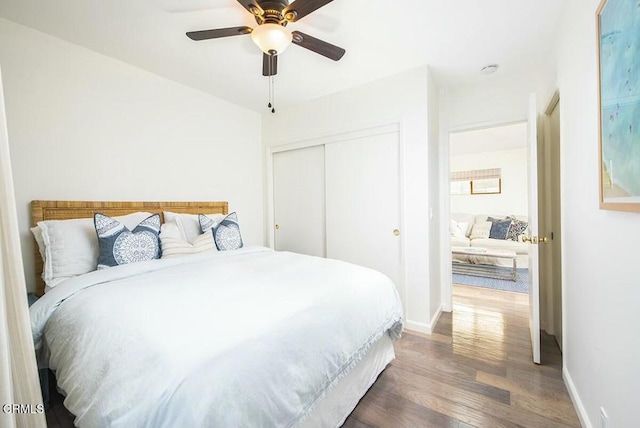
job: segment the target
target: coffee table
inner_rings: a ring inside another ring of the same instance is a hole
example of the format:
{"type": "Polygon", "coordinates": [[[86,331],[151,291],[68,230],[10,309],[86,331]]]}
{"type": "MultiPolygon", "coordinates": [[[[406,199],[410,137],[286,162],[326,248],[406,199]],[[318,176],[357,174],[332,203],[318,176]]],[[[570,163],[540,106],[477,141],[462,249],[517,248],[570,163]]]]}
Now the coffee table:
{"type": "Polygon", "coordinates": [[[497,250],[475,247],[452,247],[452,272],[454,273],[486,277],[516,281],[517,275],[517,270],[516,253],[512,251],[497,250]],[[500,266],[501,261],[505,262],[507,266],[500,266]]]}

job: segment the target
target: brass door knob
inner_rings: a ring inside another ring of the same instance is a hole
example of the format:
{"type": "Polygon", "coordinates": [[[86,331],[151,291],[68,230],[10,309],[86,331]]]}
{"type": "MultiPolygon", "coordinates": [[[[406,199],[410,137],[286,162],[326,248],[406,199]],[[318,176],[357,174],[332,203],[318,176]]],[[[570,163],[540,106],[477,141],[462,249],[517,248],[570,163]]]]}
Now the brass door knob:
{"type": "Polygon", "coordinates": [[[275,226],[276,231],[277,230],[279,229],[279,225],[277,223],[275,226]]]}
{"type": "Polygon", "coordinates": [[[394,229],[393,232],[393,233],[395,236],[399,236],[400,232],[398,229],[394,229]]]}
{"type": "Polygon", "coordinates": [[[523,236],[523,242],[529,242],[532,244],[540,244],[538,243],[548,244],[550,241],[548,237],[527,236],[523,236]]]}

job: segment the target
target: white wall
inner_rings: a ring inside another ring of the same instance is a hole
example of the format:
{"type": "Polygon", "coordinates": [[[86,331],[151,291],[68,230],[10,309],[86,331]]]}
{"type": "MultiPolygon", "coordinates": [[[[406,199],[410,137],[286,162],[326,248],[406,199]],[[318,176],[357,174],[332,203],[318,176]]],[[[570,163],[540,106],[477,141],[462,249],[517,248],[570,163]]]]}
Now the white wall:
{"type": "Polygon", "coordinates": [[[538,96],[538,111],[543,112],[555,89],[552,84],[554,76],[551,62],[532,74],[508,76],[493,75],[478,83],[449,88],[447,106],[440,106],[448,109],[450,130],[470,129],[502,124],[526,121],[528,117],[529,94],[535,92],[538,96]]]}
{"type": "Polygon", "coordinates": [[[404,298],[408,328],[429,332],[431,319],[434,314],[431,307],[430,266],[439,264],[439,253],[430,253],[429,191],[428,110],[429,88],[429,72],[427,66],[376,81],[300,105],[279,109],[276,115],[266,114],[263,120],[263,135],[265,146],[265,162],[269,161],[267,148],[392,123],[400,123],[404,149],[403,154],[405,176],[402,178],[404,198],[404,225],[402,235],[405,245],[406,280],[404,290],[400,290],[404,298]]]}
{"type": "Polygon", "coordinates": [[[429,201],[429,246],[430,262],[429,266],[430,284],[430,313],[437,318],[432,318],[431,323],[434,327],[442,307],[441,286],[441,263],[439,258],[440,250],[440,242],[442,238],[440,206],[441,202],[440,161],[439,139],[440,137],[439,90],[431,74],[428,74],[428,163],[429,183],[428,187],[429,201]]]}
{"type": "Polygon", "coordinates": [[[640,236],[640,214],[605,211],[598,209],[598,114],[596,32],[595,12],[601,0],[569,0],[565,9],[558,38],[559,42],[557,53],[560,102],[563,257],[565,377],[572,388],[586,427],[600,427],[599,410],[602,405],[609,415],[611,427],[638,426],[638,398],[640,394],[640,336],[638,329],[640,318],[638,307],[640,300],[640,267],[637,247],[640,236]]]}
{"type": "Polygon", "coordinates": [[[515,215],[528,215],[528,174],[527,170],[528,148],[454,155],[451,156],[451,171],[465,171],[478,169],[501,168],[502,176],[502,193],[498,194],[478,195],[451,195],[451,212],[456,213],[515,215]]]}
{"type": "Polygon", "coordinates": [[[26,274],[30,290],[34,290],[33,241],[28,228],[30,223],[29,202],[35,199],[78,200],[115,200],[206,201],[229,200],[230,209],[238,212],[243,235],[247,244],[263,244],[263,222],[261,118],[258,114],[96,53],[5,20],[0,19],[0,64],[3,74],[10,146],[26,274]]]}

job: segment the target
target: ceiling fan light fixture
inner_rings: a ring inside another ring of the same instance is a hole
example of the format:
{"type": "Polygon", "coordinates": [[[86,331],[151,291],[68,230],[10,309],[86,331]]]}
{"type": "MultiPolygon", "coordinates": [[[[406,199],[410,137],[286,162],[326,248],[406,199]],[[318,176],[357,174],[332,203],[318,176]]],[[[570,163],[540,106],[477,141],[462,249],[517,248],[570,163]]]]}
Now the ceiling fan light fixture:
{"type": "Polygon", "coordinates": [[[277,54],[281,54],[292,42],[292,33],[287,29],[281,25],[272,23],[267,23],[257,26],[251,33],[251,37],[254,43],[265,53],[270,55],[274,50],[277,54]]]}

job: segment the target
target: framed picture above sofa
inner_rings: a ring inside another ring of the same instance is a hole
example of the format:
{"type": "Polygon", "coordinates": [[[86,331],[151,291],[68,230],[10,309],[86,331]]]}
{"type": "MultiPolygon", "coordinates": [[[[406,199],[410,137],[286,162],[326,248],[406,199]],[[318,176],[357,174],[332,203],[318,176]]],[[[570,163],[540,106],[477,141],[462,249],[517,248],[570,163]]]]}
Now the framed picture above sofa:
{"type": "Polygon", "coordinates": [[[486,169],[452,172],[450,177],[451,189],[451,195],[470,195],[493,194],[500,194],[502,190],[501,168],[486,169]]]}
{"type": "Polygon", "coordinates": [[[501,178],[489,178],[485,179],[479,179],[471,181],[471,194],[500,194],[502,189],[501,188],[501,178]]]}

